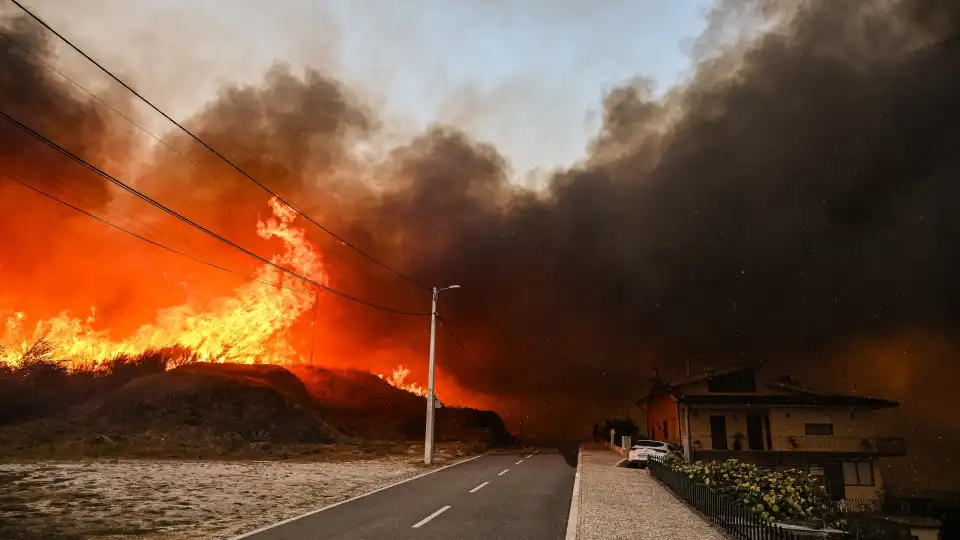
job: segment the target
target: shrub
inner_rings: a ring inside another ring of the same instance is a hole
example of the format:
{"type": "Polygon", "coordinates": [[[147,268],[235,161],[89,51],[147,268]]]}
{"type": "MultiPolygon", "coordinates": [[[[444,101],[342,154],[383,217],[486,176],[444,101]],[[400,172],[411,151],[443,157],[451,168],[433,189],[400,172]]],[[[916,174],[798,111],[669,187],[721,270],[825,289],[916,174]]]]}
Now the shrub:
{"type": "Polygon", "coordinates": [[[193,350],[180,346],[149,349],[138,354],[120,355],[105,361],[71,366],[67,363],[57,359],[55,349],[48,340],[41,338],[31,344],[14,364],[0,363],[0,425],[31,420],[54,414],[96,396],[118,389],[134,378],[161,372],[169,368],[196,362],[198,357],[193,350]]]}
{"type": "Polygon", "coordinates": [[[818,481],[807,472],[794,469],[779,472],[767,470],[759,466],[734,459],[712,462],[698,462],[687,464],[677,457],[669,454],[664,463],[669,469],[685,474],[693,482],[707,486],[717,493],[739,502],[760,516],[771,521],[796,522],[822,521],[829,524],[836,524],[839,518],[822,496],[818,481]]]}

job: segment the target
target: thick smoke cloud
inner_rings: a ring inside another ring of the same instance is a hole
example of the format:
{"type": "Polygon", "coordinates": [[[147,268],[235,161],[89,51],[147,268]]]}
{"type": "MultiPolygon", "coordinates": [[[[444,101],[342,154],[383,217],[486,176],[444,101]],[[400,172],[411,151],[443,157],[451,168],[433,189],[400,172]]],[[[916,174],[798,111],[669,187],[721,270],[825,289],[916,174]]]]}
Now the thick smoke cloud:
{"type": "MultiPolygon", "coordinates": [[[[41,315],[66,308],[89,307],[89,298],[76,305],[69,301],[77,289],[74,279],[106,280],[112,271],[96,261],[96,254],[103,254],[98,237],[104,233],[100,226],[35,194],[5,177],[0,177],[0,284],[0,310],[29,305],[40,308],[41,315]]],[[[123,161],[130,151],[129,131],[126,124],[116,122],[109,111],[46,66],[44,62],[55,64],[54,40],[24,18],[0,17],[0,110],[87,159],[111,166],[123,161]]],[[[69,163],[56,153],[4,121],[0,121],[0,172],[94,211],[101,211],[111,197],[105,180],[69,163]]],[[[114,271],[124,272],[122,257],[115,257],[114,271]]],[[[121,98],[112,100],[119,106],[125,104],[121,98]]]]}
{"type": "MultiPolygon", "coordinates": [[[[452,129],[436,127],[374,164],[350,149],[376,136],[378,123],[340,84],[314,72],[300,78],[278,67],[260,88],[229,88],[193,121],[200,134],[267,183],[288,195],[324,223],[389,263],[429,283],[458,282],[465,288],[442,299],[449,320],[488,365],[450,361],[450,370],[477,390],[510,394],[532,391],[516,371],[521,365],[540,373],[537,392],[565,393],[570,376],[640,393],[652,365],[675,374],[687,359],[695,368],[762,359],[805,370],[843,340],[909,326],[949,329],[958,292],[949,272],[957,258],[957,139],[958,92],[957,7],[950,2],[898,1],[724,2],[711,15],[711,29],[696,49],[701,60],[691,81],[657,101],[643,79],[614,91],[605,99],[605,122],[582,166],[557,174],[546,192],[534,193],[509,184],[509,164],[494,149],[452,129]],[[725,23],[763,18],[773,27],[708,55],[705,48],[723,41],[725,23]],[[543,372],[568,374],[563,383],[543,372]],[[577,367],[571,359],[603,369],[577,367]]],[[[336,281],[351,292],[423,309],[426,296],[320,235],[336,281]]],[[[409,339],[412,325],[346,308],[342,320],[366,340],[409,339]]],[[[209,179],[190,178],[190,186],[211,185],[209,179]]]]}
{"type": "MultiPolygon", "coordinates": [[[[392,266],[431,284],[460,283],[464,288],[442,295],[441,314],[477,357],[467,360],[450,340],[441,339],[440,367],[467,389],[537,404],[542,419],[562,430],[611,404],[626,404],[644,393],[653,366],[668,376],[681,374],[687,360],[696,369],[759,360],[815,380],[828,366],[865,377],[832,390],[886,392],[893,398],[925,400],[922,411],[936,410],[934,397],[890,385],[885,376],[868,373],[877,350],[898,347],[897,335],[936,335],[938,362],[926,362],[929,370],[948,369],[958,340],[956,305],[960,295],[951,271],[958,261],[960,151],[960,4],[945,0],[814,0],[806,1],[722,1],[711,14],[710,30],[692,48],[698,63],[690,81],[658,100],[642,78],[611,92],[604,101],[604,124],[581,165],[556,174],[545,191],[530,191],[510,182],[510,163],[494,149],[451,127],[437,126],[388,153],[371,158],[357,148],[381,145],[378,115],[340,83],[321,73],[295,74],[279,65],[259,87],[228,87],[188,124],[197,134],[325,225],[392,266]],[[730,21],[758,26],[730,38],[730,21]]],[[[182,135],[168,135],[165,140],[218,177],[218,181],[162,148],[141,181],[149,191],[247,244],[258,245],[250,224],[264,211],[265,195],[182,135]]],[[[356,359],[381,347],[425,348],[425,323],[330,300],[324,322],[349,344],[328,353],[356,359]]],[[[414,311],[428,310],[429,295],[316,231],[336,288],[414,311]]]]}

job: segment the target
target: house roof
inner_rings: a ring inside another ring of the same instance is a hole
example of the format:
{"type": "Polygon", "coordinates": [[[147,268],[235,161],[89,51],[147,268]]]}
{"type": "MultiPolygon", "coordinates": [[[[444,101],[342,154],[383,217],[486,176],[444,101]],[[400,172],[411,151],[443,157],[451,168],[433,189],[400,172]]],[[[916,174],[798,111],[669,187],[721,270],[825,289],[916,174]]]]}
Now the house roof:
{"type": "Polygon", "coordinates": [[[703,373],[674,381],[666,384],[667,387],[675,387],[682,386],[710,378],[734,373],[751,369],[755,369],[759,366],[753,364],[749,364],[718,370],[708,370],[703,373]]]}
{"type": "Polygon", "coordinates": [[[765,384],[790,392],[789,394],[771,394],[749,393],[723,394],[688,394],[681,391],[684,386],[714,377],[735,373],[750,369],[756,369],[758,365],[742,365],[722,370],[712,371],[664,384],[651,390],[651,392],[636,402],[640,406],[653,397],[667,392],[682,403],[759,405],[772,406],[843,406],[877,408],[900,407],[900,402],[880,398],[835,394],[776,379],[762,379],[765,384]]]}
{"type": "Polygon", "coordinates": [[[769,406],[842,406],[880,408],[901,406],[899,402],[879,398],[855,396],[832,394],[689,394],[679,394],[671,392],[679,402],[695,404],[727,404],[769,406]]]}
{"type": "Polygon", "coordinates": [[[689,384],[708,379],[712,377],[725,375],[757,367],[753,365],[742,365],[720,370],[708,370],[703,373],[677,380],[654,387],[648,394],[641,398],[635,403],[639,405],[647,401],[651,398],[664,392],[684,386],[689,384]]]}

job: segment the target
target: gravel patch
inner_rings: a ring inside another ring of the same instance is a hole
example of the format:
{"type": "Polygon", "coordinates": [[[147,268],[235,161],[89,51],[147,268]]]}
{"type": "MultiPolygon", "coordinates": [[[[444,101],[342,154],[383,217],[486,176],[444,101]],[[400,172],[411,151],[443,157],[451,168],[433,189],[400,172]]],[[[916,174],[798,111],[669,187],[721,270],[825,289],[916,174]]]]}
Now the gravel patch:
{"type": "Polygon", "coordinates": [[[227,538],[349,498],[416,475],[424,470],[405,456],[372,460],[308,463],[276,462],[205,462],[144,460],[18,463],[0,464],[0,477],[4,486],[0,492],[0,538],[116,539],[133,537],[154,540],[227,538]]]}
{"type": "Polygon", "coordinates": [[[636,539],[655,540],[677,539],[692,540],[727,540],[726,536],[714,528],[694,511],[674,497],[670,491],[659,483],[645,470],[619,468],[615,466],[622,457],[608,450],[584,450],[582,454],[579,518],[579,540],[632,540],[636,539]]]}

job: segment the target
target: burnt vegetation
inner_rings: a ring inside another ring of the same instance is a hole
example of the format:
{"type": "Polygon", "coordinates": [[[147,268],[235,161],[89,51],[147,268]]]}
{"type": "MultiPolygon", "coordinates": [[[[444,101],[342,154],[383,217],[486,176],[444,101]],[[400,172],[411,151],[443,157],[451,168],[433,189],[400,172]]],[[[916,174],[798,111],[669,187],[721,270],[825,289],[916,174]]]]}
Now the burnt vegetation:
{"type": "MultiPolygon", "coordinates": [[[[284,456],[317,452],[316,445],[343,444],[357,448],[419,440],[423,431],[423,398],[393,387],[372,374],[350,370],[328,370],[304,367],[296,368],[297,375],[280,366],[200,363],[190,349],[176,346],[116,357],[94,369],[70,368],[53,358],[53,346],[40,339],[24,352],[19,364],[0,368],[0,455],[63,456],[106,455],[231,457],[262,454],[284,456]]],[[[437,411],[437,441],[487,448],[514,442],[497,413],[450,406],[437,411]]]]}

